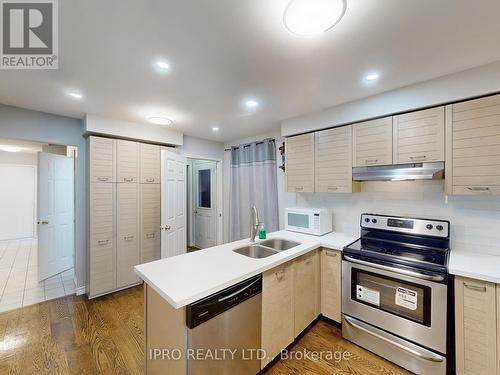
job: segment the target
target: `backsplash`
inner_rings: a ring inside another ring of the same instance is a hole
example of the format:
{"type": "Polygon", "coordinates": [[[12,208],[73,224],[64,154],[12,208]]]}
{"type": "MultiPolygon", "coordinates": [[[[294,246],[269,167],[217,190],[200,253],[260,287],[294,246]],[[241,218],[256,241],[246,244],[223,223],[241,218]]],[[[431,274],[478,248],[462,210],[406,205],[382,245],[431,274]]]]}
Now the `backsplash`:
{"type": "Polygon", "coordinates": [[[360,215],[364,212],[391,215],[450,220],[451,226],[451,247],[463,251],[469,251],[500,255],[500,197],[480,196],[449,196],[447,202],[444,192],[444,180],[432,181],[371,182],[363,183],[362,192],[351,194],[307,193],[297,194],[297,206],[333,208],[334,224],[334,231],[355,235],[359,235],[359,225],[360,215]]]}

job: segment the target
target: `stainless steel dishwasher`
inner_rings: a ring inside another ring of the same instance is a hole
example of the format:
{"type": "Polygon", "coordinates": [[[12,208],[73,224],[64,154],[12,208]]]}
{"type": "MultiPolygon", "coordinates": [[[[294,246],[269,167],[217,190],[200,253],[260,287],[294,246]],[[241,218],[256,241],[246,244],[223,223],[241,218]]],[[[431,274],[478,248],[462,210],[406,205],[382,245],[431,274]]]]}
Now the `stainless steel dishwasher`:
{"type": "Polygon", "coordinates": [[[188,328],[188,374],[193,375],[218,374],[237,375],[254,375],[260,371],[259,351],[261,347],[261,333],[262,275],[258,275],[187,306],[186,313],[186,320],[188,328]]]}

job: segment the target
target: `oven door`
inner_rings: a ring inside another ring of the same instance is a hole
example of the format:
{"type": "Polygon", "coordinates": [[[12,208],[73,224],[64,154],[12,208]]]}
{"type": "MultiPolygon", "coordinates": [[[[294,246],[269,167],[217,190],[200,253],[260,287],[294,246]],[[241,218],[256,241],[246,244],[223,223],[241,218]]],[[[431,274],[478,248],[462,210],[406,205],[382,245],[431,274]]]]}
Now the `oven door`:
{"type": "Polygon", "coordinates": [[[343,260],[342,265],[342,309],[343,313],[353,317],[396,335],[446,355],[447,324],[447,285],[413,276],[403,274],[343,260]]]}

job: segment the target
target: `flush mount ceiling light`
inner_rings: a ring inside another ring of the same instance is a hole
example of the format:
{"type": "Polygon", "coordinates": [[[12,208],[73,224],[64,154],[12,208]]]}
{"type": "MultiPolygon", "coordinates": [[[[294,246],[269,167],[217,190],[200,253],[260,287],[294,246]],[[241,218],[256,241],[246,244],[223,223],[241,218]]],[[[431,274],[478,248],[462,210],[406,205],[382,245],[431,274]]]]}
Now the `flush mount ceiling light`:
{"type": "Polygon", "coordinates": [[[217,132],[221,129],[218,127],[212,127],[212,131],[217,132]]]}
{"type": "Polygon", "coordinates": [[[169,70],[170,68],[170,64],[167,62],[163,60],[157,60],[156,63],[155,63],[158,68],[164,71],[169,70]]]}
{"type": "Polygon", "coordinates": [[[147,120],[151,123],[157,125],[170,125],[174,122],[171,119],[164,115],[160,114],[157,114],[149,116],[148,115],[147,120]]]}
{"type": "Polygon", "coordinates": [[[285,9],[283,18],[283,22],[285,26],[291,33],[299,35],[310,35],[319,34],[332,28],[341,20],[345,13],[347,5],[345,0],[291,0],[285,9]]]}
{"type": "Polygon", "coordinates": [[[1,151],[10,152],[21,152],[22,150],[22,148],[16,146],[8,145],[0,145],[0,149],[1,151]]]}
{"type": "Polygon", "coordinates": [[[254,109],[258,107],[259,106],[259,102],[257,100],[253,99],[247,99],[245,102],[245,106],[249,109],[254,109]]]}

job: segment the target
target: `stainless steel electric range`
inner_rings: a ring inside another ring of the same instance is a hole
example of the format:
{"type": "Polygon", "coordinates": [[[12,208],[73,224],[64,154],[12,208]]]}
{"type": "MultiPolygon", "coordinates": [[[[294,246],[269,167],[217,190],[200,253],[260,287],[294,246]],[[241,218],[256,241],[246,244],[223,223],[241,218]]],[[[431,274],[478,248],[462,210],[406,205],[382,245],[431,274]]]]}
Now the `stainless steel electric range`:
{"type": "Polygon", "coordinates": [[[448,221],[395,217],[371,214],[361,214],[361,238],[344,248],[342,266],[342,331],[345,338],[417,374],[446,374],[452,365],[451,356],[453,352],[452,306],[449,302],[452,291],[451,278],[448,274],[449,242],[450,225],[448,221]]]}

